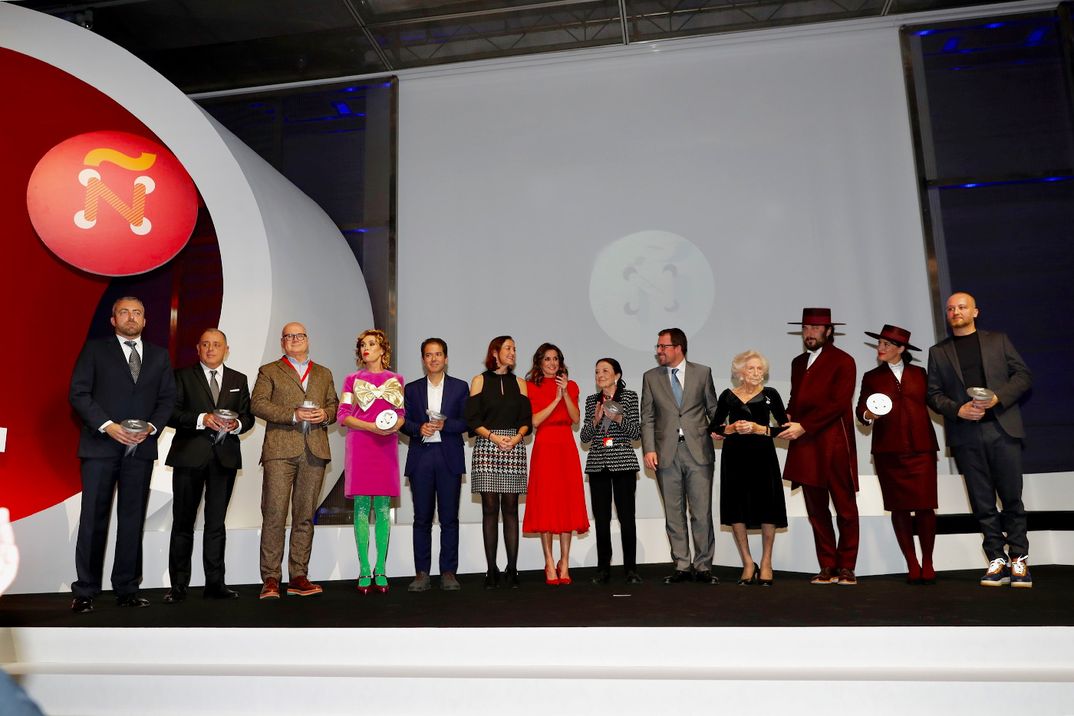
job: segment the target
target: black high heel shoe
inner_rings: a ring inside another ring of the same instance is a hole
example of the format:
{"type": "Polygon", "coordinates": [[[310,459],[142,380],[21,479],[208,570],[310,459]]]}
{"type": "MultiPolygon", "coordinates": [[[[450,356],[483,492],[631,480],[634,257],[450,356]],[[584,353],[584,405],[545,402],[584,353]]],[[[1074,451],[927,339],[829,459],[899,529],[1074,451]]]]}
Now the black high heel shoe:
{"type": "Polygon", "coordinates": [[[500,584],[500,570],[495,567],[486,573],[484,581],[484,589],[489,590],[498,588],[500,584]]]}
{"type": "MultiPolygon", "coordinates": [[[[774,580],[774,571],[773,573],[773,577],[768,579],[758,579],[758,583],[760,586],[769,587],[773,586],[774,580]]],[[[759,569],[757,575],[759,578],[759,569]]]]}
{"type": "Polygon", "coordinates": [[[507,586],[513,589],[518,589],[520,585],[517,569],[508,567],[504,573],[504,580],[507,586]]]}
{"type": "Polygon", "coordinates": [[[752,575],[749,579],[744,579],[740,578],[737,582],[738,585],[756,585],[760,582],[759,577],[759,566],[754,562],[754,571],[752,575]]]}

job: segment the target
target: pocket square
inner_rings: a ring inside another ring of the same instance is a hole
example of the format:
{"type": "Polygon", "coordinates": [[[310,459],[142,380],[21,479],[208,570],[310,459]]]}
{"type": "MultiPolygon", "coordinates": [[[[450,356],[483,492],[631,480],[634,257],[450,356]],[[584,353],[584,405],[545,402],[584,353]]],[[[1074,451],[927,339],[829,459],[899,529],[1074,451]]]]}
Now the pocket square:
{"type": "Polygon", "coordinates": [[[233,388],[235,389],[230,389],[229,392],[238,392],[241,390],[238,388],[233,388]]]}

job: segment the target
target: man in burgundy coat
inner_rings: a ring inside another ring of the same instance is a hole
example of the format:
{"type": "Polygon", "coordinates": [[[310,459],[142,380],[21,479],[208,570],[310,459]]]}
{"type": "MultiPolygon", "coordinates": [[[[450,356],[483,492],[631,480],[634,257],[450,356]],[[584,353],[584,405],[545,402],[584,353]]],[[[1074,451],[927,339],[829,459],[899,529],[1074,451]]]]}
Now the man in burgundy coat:
{"type": "Polygon", "coordinates": [[[814,584],[856,585],[855,569],[859,540],[859,526],[856,499],[858,479],[852,407],[856,380],[856,365],[849,355],[834,346],[834,325],[829,308],[804,308],[801,324],[805,352],[792,361],[791,394],[787,409],[789,423],[779,437],[790,441],[783,477],[802,487],[809,520],[813,530],[820,572],[811,579],[814,584]],[[829,508],[829,497],[836,508],[837,542],[829,508]]]}

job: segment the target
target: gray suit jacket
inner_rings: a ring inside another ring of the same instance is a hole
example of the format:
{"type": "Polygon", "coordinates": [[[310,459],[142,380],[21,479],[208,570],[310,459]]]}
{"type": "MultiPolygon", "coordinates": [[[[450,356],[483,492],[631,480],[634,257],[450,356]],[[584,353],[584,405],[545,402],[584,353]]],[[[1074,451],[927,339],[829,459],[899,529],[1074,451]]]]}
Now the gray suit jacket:
{"type": "MultiPolygon", "coordinates": [[[[1002,429],[1011,437],[1022,439],[1025,435],[1018,402],[1032,385],[1031,373],[1005,333],[978,330],[984,372],[988,387],[995,392],[999,402],[992,410],[1002,429]]],[[[958,409],[969,400],[953,340],[949,337],[929,349],[927,402],[932,409],[944,417],[947,444],[954,447],[964,444],[970,440],[977,425],[976,421],[967,421],[958,417],[958,409]]]]}
{"type": "Polygon", "coordinates": [[[672,390],[668,368],[661,366],[651,369],[643,375],[641,406],[641,438],[643,452],[656,452],[660,462],[669,465],[675,454],[680,427],[685,437],[686,445],[695,461],[701,464],[714,464],[714,446],[708,430],[709,423],[718,405],[710,367],[687,361],[682,406],[677,405],[672,390]]]}

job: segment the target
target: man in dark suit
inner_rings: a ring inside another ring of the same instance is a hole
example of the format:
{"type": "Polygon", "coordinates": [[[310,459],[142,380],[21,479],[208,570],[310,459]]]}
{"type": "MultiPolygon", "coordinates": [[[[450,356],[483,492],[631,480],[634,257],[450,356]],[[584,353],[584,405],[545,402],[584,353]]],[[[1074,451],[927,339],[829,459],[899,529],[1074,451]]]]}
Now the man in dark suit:
{"type": "Polygon", "coordinates": [[[224,560],[226,537],[225,519],[237,472],[242,465],[239,435],[253,428],[254,418],[250,410],[250,397],[246,375],[222,365],[228,351],[226,334],[213,327],[202,334],[197,344],[198,364],[176,371],[177,401],[168,424],[177,430],[165,463],[173,468],[173,520],[169,552],[169,572],[171,587],[163,598],[167,604],[185,601],[190,580],[195,518],[204,493],[205,499],[203,543],[203,561],[205,576],[204,598],[235,599],[239,594],[226,586],[224,560]],[[235,412],[238,418],[225,420],[215,416],[214,411],[225,409],[235,412]],[[223,439],[216,439],[222,430],[223,439]]]}
{"type": "Polygon", "coordinates": [[[87,342],[75,363],[68,399],[83,422],[78,452],[81,459],[82,501],[75,556],[77,579],[72,585],[74,613],[92,612],[94,599],[102,590],[103,566],[112,502],[118,486],[116,547],[111,580],[120,607],[147,607],[150,602],[137,594],[142,575],[142,538],[153,464],[157,456],[157,439],[171,413],[177,392],[167,350],[141,340],[145,323],[144,306],[138,298],[124,296],[113,304],[111,320],[116,335],[87,342]],[[130,432],[120,424],[126,420],[142,420],[148,424],[144,432],[130,432]],[[134,452],[125,456],[129,446],[134,452]]]}
{"type": "Polygon", "coordinates": [[[979,313],[975,300],[969,293],[960,292],[952,295],[946,303],[946,316],[953,335],[930,348],[928,363],[928,405],[944,417],[946,440],[964,477],[972,509],[984,535],[983,548],[990,565],[980,581],[982,586],[1032,587],[1032,580],[1028,566],[1027,520],[1022,500],[1022,441],[1025,435],[1018,403],[1033,384],[1031,373],[1005,334],[976,329],[975,320],[979,313]],[[986,388],[992,392],[989,397],[970,400],[967,388],[986,388]],[[997,510],[997,495],[1003,507],[997,510]]]}
{"type": "Polygon", "coordinates": [[[414,506],[413,542],[416,577],[408,587],[409,591],[421,592],[430,589],[432,519],[436,509],[440,524],[440,543],[439,564],[441,589],[451,591],[462,589],[457,579],[459,526],[458,516],[462,475],[465,471],[463,443],[463,435],[467,429],[464,413],[469,390],[467,382],[446,375],[448,349],[445,340],[438,338],[428,338],[421,345],[422,359],[426,374],[424,378],[408,383],[404,389],[405,420],[402,430],[410,439],[404,473],[409,478],[414,506]],[[446,417],[434,421],[427,411],[431,411],[446,417]]]}
{"type": "Polygon", "coordinates": [[[643,377],[641,408],[641,435],[645,467],[656,473],[665,509],[666,527],[675,571],[664,579],[665,585],[692,580],[706,584],[718,584],[719,580],[711,571],[715,545],[712,509],[714,447],[707,427],[718,405],[710,367],[686,361],[687,339],[681,328],[668,328],[659,333],[656,348],[657,367],[646,372],[643,377]],[[692,534],[694,552],[691,560],[690,543],[692,534]],[[687,509],[691,529],[687,532],[687,509]]]}
{"type": "Polygon", "coordinates": [[[263,584],[260,599],[279,599],[286,520],[290,503],[291,519],[288,567],[289,577],[287,594],[298,596],[312,596],[323,592],[321,586],[310,581],[308,575],[314,528],[313,520],[324,478],[325,469],[331,458],[327,427],[337,420],[338,399],[331,370],[311,361],[309,340],[304,324],[294,322],[284,325],[281,336],[282,358],[260,367],[251,396],[251,408],[254,415],[267,421],[261,459],[263,467],[262,510],[263,520],[260,548],[260,568],[263,584]],[[302,407],[307,402],[317,407],[302,407]]]}
{"type": "Polygon", "coordinates": [[[814,584],[856,585],[857,581],[854,573],[859,543],[859,521],[856,500],[858,477],[852,404],[856,381],[856,368],[853,358],[834,346],[834,325],[829,308],[804,308],[801,324],[804,352],[792,360],[791,393],[787,408],[789,423],[777,437],[790,441],[783,477],[802,487],[809,520],[813,531],[820,572],[810,580],[814,584]],[[829,498],[834,505],[839,533],[837,543],[829,506],[829,498]]]}

